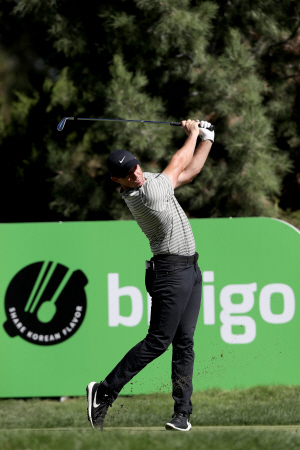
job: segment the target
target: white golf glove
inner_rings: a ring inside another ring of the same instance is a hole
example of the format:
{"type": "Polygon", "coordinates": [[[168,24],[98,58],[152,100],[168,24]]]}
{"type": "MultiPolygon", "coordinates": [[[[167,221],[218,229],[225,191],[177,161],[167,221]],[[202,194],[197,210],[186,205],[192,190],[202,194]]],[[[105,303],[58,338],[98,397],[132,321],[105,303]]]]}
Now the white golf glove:
{"type": "Polygon", "coordinates": [[[209,140],[211,140],[213,143],[215,134],[214,131],[211,131],[208,129],[211,125],[212,124],[206,121],[200,121],[199,134],[202,138],[202,141],[209,140]]]}

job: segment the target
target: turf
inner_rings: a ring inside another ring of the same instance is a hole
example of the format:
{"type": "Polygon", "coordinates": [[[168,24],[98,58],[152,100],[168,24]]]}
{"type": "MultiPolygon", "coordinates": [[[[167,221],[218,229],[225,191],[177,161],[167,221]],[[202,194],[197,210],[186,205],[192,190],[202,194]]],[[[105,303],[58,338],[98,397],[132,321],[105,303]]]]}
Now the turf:
{"type": "Polygon", "coordinates": [[[84,449],[118,450],[157,449],[172,450],[180,447],[189,448],[222,450],[287,449],[300,449],[300,427],[287,426],[300,424],[300,387],[261,387],[244,390],[229,391],[213,390],[193,394],[194,411],[191,420],[194,429],[188,433],[178,433],[166,432],[163,427],[165,422],[171,418],[173,403],[170,395],[160,394],[145,396],[119,397],[110,410],[102,433],[94,432],[90,427],[86,417],[86,401],[84,397],[68,399],[64,402],[48,399],[17,399],[0,400],[0,448],[5,450],[84,449]],[[285,427],[274,428],[277,424],[285,427]]]}
{"type": "Polygon", "coordinates": [[[81,432],[75,431],[38,432],[22,433],[12,436],[7,432],[1,432],[1,448],[7,450],[47,450],[51,449],[78,450],[92,449],[111,450],[140,450],[167,449],[204,450],[286,450],[298,450],[300,445],[300,435],[295,433],[288,433],[269,431],[238,431],[234,432],[218,431],[203,432],[199,431],[186,433],[146,432],[141,433],[116,431],[112,433],[81,432]]]}

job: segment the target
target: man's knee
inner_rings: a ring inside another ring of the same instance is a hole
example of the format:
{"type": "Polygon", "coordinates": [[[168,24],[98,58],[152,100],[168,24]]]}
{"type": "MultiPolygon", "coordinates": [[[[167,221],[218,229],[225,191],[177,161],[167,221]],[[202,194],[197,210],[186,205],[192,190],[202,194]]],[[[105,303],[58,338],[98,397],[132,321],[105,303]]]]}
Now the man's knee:
{"type": "Polygon", "coordinates": [[[161,354],[165,352],[168,348],[171,343],[171,338],[168,336],[157,336],[149,333],[146,337],[145,340],[150,347],[152,347],[153,350],[159,354],[161,354]]]}
{"type": "Polygon", "coordinates": [[[177,339],[175,338],[172,343],[173,349],[174,351],[179,352],[193,352],[194,342],[194,340],[192,336],[186,336],[185,338],[177,339]]]}

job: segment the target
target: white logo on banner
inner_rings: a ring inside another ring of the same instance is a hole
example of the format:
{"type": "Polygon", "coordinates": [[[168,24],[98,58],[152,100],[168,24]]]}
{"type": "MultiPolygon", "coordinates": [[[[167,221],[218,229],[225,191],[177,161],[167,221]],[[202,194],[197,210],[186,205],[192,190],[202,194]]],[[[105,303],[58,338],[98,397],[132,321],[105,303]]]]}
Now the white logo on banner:
{"type": "Polygon", "coordinates": [[[252,342],[256,336],[256,324],[253,318],[252,318],[243,314],[250,312],[254,305],[255,298],[253,293],[257,290],[257,286],[256,282],[251,284],[239,284],[226,286],[221,290],[220,297],[220,304],[223,309],[220,315],[220,319],[222,324],[221,329],[221,336],[224,342],[232,344],[246,344],[252,342]],[[232,329],[233,325],[237,326],[244,327],[245,331],[243,334],[233,334],[232,329]],[[237,304],[232,302],[232,294],[242,294],[242,302],[237,304]]]}
{"type": "Polygon", "coordinates": [[[109,273],[108,276],[108,293],[109,303],[108,301],[109,309],[109,326],[114,327],[120,325],[131,327],[135,326],[139,324],[142,318],[143,314],[143,302],[142,295],[139,289],[133,286],[119,287],[119,273],[109,273]],[[122,316],[120,313],[120,296],[129,296],[131,300],[131,312],[130,316],[122,316]]]}
{"type": "Polygon", "coordinates": [[[264,320],[269,323],[276,324],[280,324],[285,323],[291,321],[294,315],[295,311],[295,298],[294,293],[291,287],[285,284],[276,283],[278,284],[270,284],[263,287],[260,293],[259,300],[259,307],[261,315],[264,320]],[[280,314],[273,314],[271,310],[271,296],[275,293],[281,293],[283,297],[283,312],[280,314]]]}
{"type": "MultiPolygon", "coordinates": [[[[248,284],[234,284],[225,286],[221,289],[220,296],[220,305],[222,309],[220,315],[221,326],[220,331],[221,337],[223,341],[229,344],[247,344],[255,340],[256,334],[256,323],[254,319],[247,314],[254,308],[255,298],[254,294],[257,290],[257,283],[252,283],[248,284]],[[233,333],[233,327],[241,327],[244,333],[233,333]],[[240,295],[241,301],[237,303],[233,301],[233,296],[240,295]]],[[[141,291],[136,286],[131,286],[119,287],[119,273],[110,273],[108,276],[108,322],[110,327],[115,327],[119,325],[130,327],[136,326],[141,322],[143,315],[143,300],[141,291]],[[131,303],[131,314],[128,316],[122,316],[120,312],[120,297],[125,296],[130,297],[131,303]]],[[[265,322],[273,324],[281,324],[289,322],[293,319],[295,311],[295,296],[291,287],[285,284],[279,283],[265,285],[261,290],[259,296],[259,309],[261,317],[265,322]],[[283,299],[283,311],[279,314],[273,313],[271,309],[272,299],[272,294],[281,294],[283,299]]],[[[216,308],[214,281],[214,271],[203,271],[203,295],[202,299],[203,319],[204,325],[216,325],[216,320],[215,306],[216,308]]],[[[148,325],[150,321],[151,305],[151,297],[147,293],[147,313],[148,325]]]]}

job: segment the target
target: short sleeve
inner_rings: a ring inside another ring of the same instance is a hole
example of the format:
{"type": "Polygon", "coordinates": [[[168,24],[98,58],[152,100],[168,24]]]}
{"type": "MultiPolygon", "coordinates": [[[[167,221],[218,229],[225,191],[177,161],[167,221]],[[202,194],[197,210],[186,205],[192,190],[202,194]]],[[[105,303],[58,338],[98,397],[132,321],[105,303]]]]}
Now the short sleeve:
{"type": "Polygon", "coordinates": [[[143,185],[141,189],[141,194],[143,203],[148,207],[154,210],[159,211],[163,211],[168,205],[169,200],[174,194],[174,189],[170,179],[164,174],[155,174],[155,176],[147,180],[143,185]]]}

